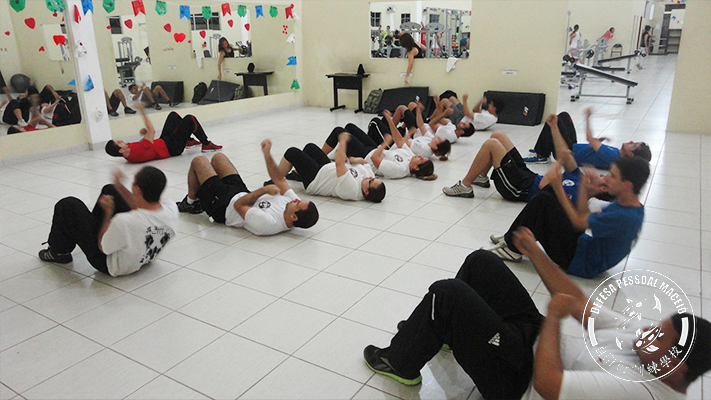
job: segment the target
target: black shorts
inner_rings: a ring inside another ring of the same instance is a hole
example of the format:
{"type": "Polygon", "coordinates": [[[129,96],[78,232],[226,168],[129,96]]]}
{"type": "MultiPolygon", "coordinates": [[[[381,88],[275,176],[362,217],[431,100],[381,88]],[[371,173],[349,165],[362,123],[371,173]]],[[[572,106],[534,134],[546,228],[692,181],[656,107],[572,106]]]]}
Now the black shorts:
{"type": "Polygon", "coordinates": [[[517,149],[514,148],[502,158],[499,168],[495,168],[492,174],[492,179],[498,192],[499,192],[505,200],[525,202],[528,196],[529,190],[538,175],[529,169],[517,149]]]}
{"type": "Polygon", "coordinates": [[[112,110],[117,111],[117,107],[119,106],[120,102],[120,100],[118,96],[114,93],[113,92],[111,96],[109,99],[109,103],[111,107],[112,110]]]}
{"type": "Polygon", "coordinates": [[[250,193],[239,174],[232,174],[221,179],[216,175],[211,177],[202,184],[198,190],[197,195],[205,212],[217,222],[221,223],[225,223],[225,211],[231,200],[236,194],[244,192],[250,193]]]}

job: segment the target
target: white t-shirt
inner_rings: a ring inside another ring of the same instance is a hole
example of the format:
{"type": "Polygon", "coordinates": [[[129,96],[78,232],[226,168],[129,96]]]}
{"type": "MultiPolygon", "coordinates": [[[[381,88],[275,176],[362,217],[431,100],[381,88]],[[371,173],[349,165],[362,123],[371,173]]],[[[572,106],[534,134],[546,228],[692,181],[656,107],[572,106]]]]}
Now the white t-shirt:
{"type": "Polygon", "coordinates": [[[474,113],[473,125],[476,131],[484,130],[490,127],[497,122],[498,118],[490,113],[486,110],[481,110],[481,113],[474,113]]]}
{"type": "Polygon", "coordinates": [[[577,32],[576,32],[570,44],[570,49],[577,49],[578,47],[581,36],[581,32],[579,31],[577,32]]]}
{"type": "MultiPolygon", "coordinates": [[[[685,395],[675,391],[658,379],[637,383],[616,378],[600,368],[588,351],[583,338],[561,335],[561,354],[564,367],[564,373],[558,399],[685,399],[685,395]]],[[[626,317],[618,313],[603,309],[595,317],[595,337],[601,345],[608,344],[606,348],[609,356],[630,367],[639,366],[641,363],[636,353],[631,347],[636,339],[635,331],[637,326],[632,327],[633,323],[628,322],[626,330],[617,330],[626,322],[626,317]],[[616,339],[620,340],[622,344],[622,349],[617,348],[616,339]]],[[[638,380],[644,380],[654,378],[645,370],[640,371],[636,368],[629,368],[630,378],[638,380]]],[[[528,390],[521,399],[542,399],[530,384],[528,390]]],[[[638,326],[643,327],[644,323],[638,326]]]]}
{"type": "Polygon", "coordinates": [[[362,191],[361,184],[363,179],[374,177],[375,175],[370,165],[365,165],[361,164],[353,165],[345,163],[349,171],[340,177],[337,176],[336,167],[336,163],[330,163],[325,165],[321,168],[316,176],[306,189],[307,193],[316,195],[337,197],[346,200],[363,200],[364,196],[362,191]]]}
{"type": "Polygon", "coordinates": [[[382,154],[382,160],[379,168],[375,166],[372,160],[372,155],[377,149],[371,151],[365,158],[375,173],[389,179],[397,179],[406,177],[410,175],[409,163],[415,155],[407,144],[403,144],[402,148],[392,148],[388,150],[384,150],[382,154]]]}
{"type": "Polygon", "coordinates": [[[239,214],[234,207],[234,203],[239,199],[249,193],[243,192],[239,193],[232,198],[225,212],[226,224],[228,226],[243,228],[256,235],[263,236],[273,235],[291,229],[287,226],[283,215],[287,204],[294,200],[299,199],[293,190],[289,189],[284,195],[278,195],[274,196],[267,194],[260,196],[254,204],[246,213],[244,220],[239,214]]]}
{"type": "Polygon", "coordinates": [[[456,126],[451,122],[445,125],[439,125],[434,135],[438,137],[442,137],[448,140],[453,144],[459,139],[455,132],[456,126]]]}
{"type": "Polygon", "coordinates": [[[425,135],[419,136],[411,140],[410,144],[410,148],[415,155],[418,155],[426,158],[430,158],[433,154],[433,149],[428,145],[432,142],[433,136],[429,132],[425,135]]]}
{"type": "Polygon", "coordinates": [[[160,202],[162,208],[158,210],[151,210],[139,209],[117,214],[112,218],[108,228],[101,240],[102,251],[107,255],[107,265],[110,275],[117,276],[130,274],[138,270],[144,265],[154,260],[170,239],[175,236],[178,219],[178,210],[175,202],[163,198],[160,202]]]}

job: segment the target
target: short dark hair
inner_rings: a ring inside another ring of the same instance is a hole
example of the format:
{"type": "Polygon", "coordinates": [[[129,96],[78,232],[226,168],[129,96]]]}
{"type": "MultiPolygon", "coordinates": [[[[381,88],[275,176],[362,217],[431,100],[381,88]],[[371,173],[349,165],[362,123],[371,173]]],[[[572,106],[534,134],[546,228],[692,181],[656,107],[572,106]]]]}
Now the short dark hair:
{"type": "Polygon", "coordinates": [[[433,153],[438,156],[446,156],[451,150],[451,143],[449,140],[445,140],[438,144],[436,149],[433,153]]]}
{"type": "Polygon", "coordinates": [[[109,140],[106,144],[105,146],[105,150],[108,155],[115,157],[121,157],[120,148],[113,140],[109,140]]]}
{"type": "Polygon", "coordinates": [[[496,113],[498,114],[505,109],[505,104],[501,99],[497,98],[493,98],[489,100],[489,103],[494,105],[496,108],[496,113]]]}
{"type": "Polygon", "coordinates": [[[376,187],[371,187],[365,197],[366,200],[376,203],[380,203],[385,196],[386,190],[384,182],[382,182],[376,187]]]}
{"type": "Polygon", "coordinates": [[[136,88],[137,86],[136,84],[132,84],[128,86],[128,90],[130,91],[133,89],[131,88],[136,88]]]}
{"type": "Polygon", "coordinates": [[[639,157],[621,157],[614,161],[613,165],[616,165],[620,172],[622,180],[632,182],[634,194],[639,194],[642,188],[646,182],[650,174],[650,167],[648,162],[639,157]]]}
{"type": "MultiPolygon", "coordinates": [[[[468,127],[464,128],[463,129],[464,133],[460,136],[464,137],[468,137],[472,136],[475,132],[475,128],[473,124],[473,123],[470,122],[468,127]]],[[[497,115],[498,113],[498,107],[497,109],[497,115]]]]}
{"type": "Polygon", "coordinates": [[[680,335],[682,331],[682,320],[685,318],[693,318],[693,323],[689,323],[689,336],[691,339],[687,341],[688,345],[682,347],[680,355],[682,359],[685,357],[684,361],[688,368],[684,376],[688,384],[711,369],[711,322],[687,313],[681,314],[675,314],[671,317],[674,328],[680,335]]]}
{"type": "Polygon", "coordinates": [[[419,165],[418,169],[414,169],[410,172],[419,178],[432,175],[434,172],[434,165],[432,161],[430,160],[426,160],[425,162],[419,165]]]}
{"type": "Polygon", "coordinates": [[[13,134],[23,132],[19,128],[15,126],[12,126],[8,128],[7,132],[8,136],[9,134],[13,134]]]}
{"type": "Polygon", "coordinates": [[[155,203],[159,202],[162,193],[166,185],[167,179],[165,175],[160,169],[150,166],[145,166],[135,175],[134,184],[140,188],[144,200],[150,203],[155,203]]]}
{"type": "Polygon", "coordinates": [[[651,161],[651,151],[649,145],[644,142],[640,142],[638,148],[633,151],[634,156],[639,157],[649,162],[651,161]]]}
{"type": "Polygon", "coordinates": [[[319,218],[319,213],[315,204],[312,200],[308,206],[306,210],[300,210],[294,213],[298,219],[294,222],[294,226],[306,229],[311,227],[316,224],[319,218]]]}

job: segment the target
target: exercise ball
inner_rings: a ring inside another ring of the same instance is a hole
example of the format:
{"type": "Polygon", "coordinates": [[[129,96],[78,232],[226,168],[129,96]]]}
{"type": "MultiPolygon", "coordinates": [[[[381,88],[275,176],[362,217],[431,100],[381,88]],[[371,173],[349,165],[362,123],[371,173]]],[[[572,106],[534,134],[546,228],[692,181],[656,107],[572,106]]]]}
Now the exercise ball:
{"type": "Polygon", "coordinates": [[[30,78],[23,74],[14,74],[10,80],[10,84],[16,93],[23,93],[27,90],[30,85],[30,78]]]}

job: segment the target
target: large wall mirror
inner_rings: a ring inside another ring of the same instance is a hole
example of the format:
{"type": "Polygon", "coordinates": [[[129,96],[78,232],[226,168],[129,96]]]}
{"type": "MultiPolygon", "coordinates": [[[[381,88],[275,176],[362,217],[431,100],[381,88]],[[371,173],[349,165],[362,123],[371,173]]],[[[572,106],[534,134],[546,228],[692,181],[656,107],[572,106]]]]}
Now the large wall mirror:
{"type": "Polygon", "coordinates": [[[192,43],[193,57],[211,58],[215,58],[219,57],[219,43],[221,38],[225,38],[234,50],[234,57],[242,58],[247,57],[251,57],[252,52],[248,29],[245,27],[250,27],[248,14],[243,17],[227,15],[223,16],[217,12],[213,12],[211,18],[206,18],[201,14],[192,14],[190,23],[192,43]]]}
{"type": "Polygon", "coordinates": [[[370,50],[372,58],[404,58],[406,54],[399,42],[400,35],[408,32],[424,51],[426,58],[444,58],[455,57],[464,58],[468,57],[471,16],[471,1],[426,1],[370,2],[370,50]]]}
{"type": "Polygon", "coordinates": [[[149,81],[153,79],[152,70],[150,60],[150,49],[146,24],[146,16],[140,13],[137,15],[128,15],[112,16],[108,17],[108,23],[112,39],[112,46],[117,68],[116,72],[118,76],[120,86],[124,87],[137,81],[149,81]]]}

